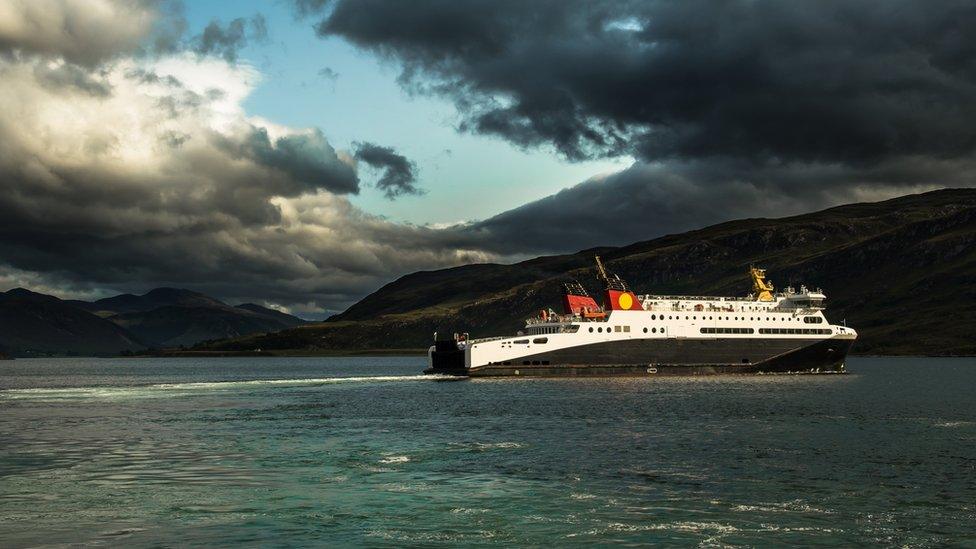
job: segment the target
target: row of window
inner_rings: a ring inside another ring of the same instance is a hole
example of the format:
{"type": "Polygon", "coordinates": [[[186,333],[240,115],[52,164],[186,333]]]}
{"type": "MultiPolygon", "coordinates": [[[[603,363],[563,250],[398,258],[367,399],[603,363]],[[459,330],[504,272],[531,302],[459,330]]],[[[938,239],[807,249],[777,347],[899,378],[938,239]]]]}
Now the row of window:
{"type": "MultiPolygon", "coordinates": [[[[798,328],[759,328],[759,334],[832,334],[831,329],[798,328]]],[[[736,327],[701,327],[699,333],[708,334],[754,334],[755,330],[752,328],[736,327]]],[[[612,331],[619,332],[630,332],[630,326],[614,326],[612,331]]],[[[642,329],[644,333],[658,333],[658,328],[647,329],[646,327],[642,329]]],[[[548,338],[536,338],[532,343],[546,343],[548,338]]],[[[514,344],[528,344],[529,340],[516,340],[514,344]]],[[[599,327],[595,329],[599,333],[603,333],[603,328],[599,327]]],[[[665,333],[665,327],[660,327],[660,333],[665,333]]],[[[611,333],[611,327],[608,326],[606,331],[611,333]]],[[[594,333],[594,328],[590,327],[589,332],[594,333]]]]}
{"type": "Polygon", "coordinates": [[[758,333],[762,334],[830,334],[832,333],[831,329],[813,328],[760,328],[758,333]]]}
{"type": "Polygon", "coordinates": [[[739,327],[729,328],[702,327],[699,331],[704,334],[754,334],[754,328],[737,328],[739,327]]]}
{"type": "MultiPolygon", "coordinates": [[[[731,317],[727,316],[720,316],[716,317],[703,315],[702,320],[725,320],[746,321],[747,317],[743,317],[735,316],[731,317]]],[[[804,317],[803,321],[809,323],[822,323],[822,317],[804,317]]],[[[791,318],[783,317],[765,317],[765,321],[789,321],[791,318]]],[[[665,320],[665,315],[660,315],[652,314],[650,319],[657,320],[660,316],[660,320],[665,320]]],[[[668,315],[667,320],[681,319],[681,315],[668,315]]],[[[698,320],[697,315],[690,316],[686,315],[684,317],[685,320],[698,320]]],[[[748,320],[751,321],[762,321],[764,317],[748,317],[748,320]]],[[[801,321],[801,317],[795,317],[792,319],[798,322],[801,321]]]]}
{"type": "Polygon", "coordinates": [[[557,327],[538,327],[529,329],[529,335],[540,334],[567,333],[575,333],[579,331],[580,326],[575,324],[565,325],[557,327]]]}
{"type": "MultiPolygon", "coordinates": [[[[831,334],[831,329],[795,328],[759,328],[759,334],[831,334]]],[[[754,328],[727,328],[704,327],[699,330],[704,334],[751,334],[755,333],[754,328]]]]}
{"type": "MultiPolygon", "coordinates": [[[[609,333],[612,331],[617,332],[629,333],[631,328],[629,325],[621,326],[606,326],[606,332],[609,333]]],[[[597,327],[596,330],[598,333],[602,333],[605,329],[602,327],[597,327]]],[[[592,333],[594,332],[594,328],[589,326],[589,332],[592,333]]]]}

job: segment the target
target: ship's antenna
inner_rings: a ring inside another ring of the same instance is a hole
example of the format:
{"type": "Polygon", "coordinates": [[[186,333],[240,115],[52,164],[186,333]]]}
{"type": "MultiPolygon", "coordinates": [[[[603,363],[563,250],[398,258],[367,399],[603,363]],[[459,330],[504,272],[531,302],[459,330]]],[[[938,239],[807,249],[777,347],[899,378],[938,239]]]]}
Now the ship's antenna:
{"type": "Polygon", "coordinates": [[[606,283],[609,284],[610,281],[606,271],[602,262],[600,256],[596,255],[595,258],[596,265],[598,270],[598,274],[601,280],[606,283]]]}

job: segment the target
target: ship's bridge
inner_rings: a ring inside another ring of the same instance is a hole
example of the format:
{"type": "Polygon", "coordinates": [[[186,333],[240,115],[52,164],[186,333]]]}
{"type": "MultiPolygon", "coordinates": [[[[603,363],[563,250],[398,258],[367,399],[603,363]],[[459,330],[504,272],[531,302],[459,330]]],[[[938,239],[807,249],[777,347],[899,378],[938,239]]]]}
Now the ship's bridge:
{"type": "Polygon", "coordinates": [[[802,286],[798,292],[791,288],[787,288],[782,297],[781,306],[788,308],[811,310],[821,310],[824,308],[823,303],[826,298],[825,294],[819,289],[810,291],[804,286],[802,286]]]}

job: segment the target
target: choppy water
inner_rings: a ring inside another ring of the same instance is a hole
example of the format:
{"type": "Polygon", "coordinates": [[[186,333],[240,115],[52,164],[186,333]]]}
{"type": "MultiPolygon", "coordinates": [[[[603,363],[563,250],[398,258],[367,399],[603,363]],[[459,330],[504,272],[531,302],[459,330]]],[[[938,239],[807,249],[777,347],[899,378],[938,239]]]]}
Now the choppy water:
{"type": "Polygon", "coordinates": [[[792,544],[976,545],[976,359],[850,359],[851,375],[577,380],[486,380],[441,382],[418,376],[423,358],[400,358],[19,360],[0,364],[0,545],[7,547],[72,544],[143,546],[242,545],[357,545],[380,546],[476,544],[567,545],[626,544],[749,545],[792,544]]]}

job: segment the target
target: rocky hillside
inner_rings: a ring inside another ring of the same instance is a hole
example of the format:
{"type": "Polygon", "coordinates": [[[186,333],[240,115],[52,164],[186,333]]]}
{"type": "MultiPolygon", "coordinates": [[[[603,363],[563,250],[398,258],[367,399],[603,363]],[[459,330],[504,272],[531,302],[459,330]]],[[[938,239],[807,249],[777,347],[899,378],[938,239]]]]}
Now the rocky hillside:
{"type": "Polygon", "coordinates": [[[360,348],[426,348],[434,330],[469,331],[474,337],[513,332],[522,326],[522,319],[547,306],[558,306],[561,281],[576,277],[594,292],[599,290],[591,260],[596,252],[639,293],[745,295],[750,287],[745,273],[750,263],[765,267],[778,287],[803,284],[824,289],[828,296],[828,318],[838,322],[845,320],[862,334],[854,350],[862,354],[976,354],[976,342],[971,335],[976,326],[976,190],[953,189],[908,196],[882,202],[853,204],[788,218],[740,220],[629,245],[535,259],[512,265],[472,265],[436,271],[413,273],[387,285],[328,322],[300,327],[274,334],[233,339],[200,347],[209,350],[280,350],[312,352],[360,348]]]}

